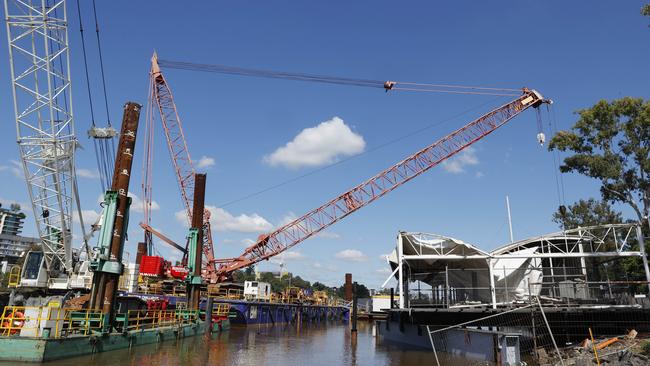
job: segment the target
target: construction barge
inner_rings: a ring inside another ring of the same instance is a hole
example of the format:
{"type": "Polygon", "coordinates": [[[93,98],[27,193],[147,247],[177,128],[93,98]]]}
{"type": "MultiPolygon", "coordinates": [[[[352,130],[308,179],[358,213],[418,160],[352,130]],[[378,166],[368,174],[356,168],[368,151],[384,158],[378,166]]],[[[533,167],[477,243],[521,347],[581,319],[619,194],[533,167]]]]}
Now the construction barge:
{"type": "Polygon", "coordinates": [[[100,311],[57,308],[57,307],[16,307],[5,307],[5,319],[12,318],[10,322],[5,323],[2,330],[4,337],[0,338],[0,361],[41,362],[73,357],[149,344],[226,331],[230,326],[227,313],[223,313],[223,307],[217,307],[216,312],[207,317],[205,312],[182,310],[164,310],[146,311],[134,310],[118,315],[115,321],[115,330],[111,332],[103,332],[105,321],[104,314],[100,311]]]}

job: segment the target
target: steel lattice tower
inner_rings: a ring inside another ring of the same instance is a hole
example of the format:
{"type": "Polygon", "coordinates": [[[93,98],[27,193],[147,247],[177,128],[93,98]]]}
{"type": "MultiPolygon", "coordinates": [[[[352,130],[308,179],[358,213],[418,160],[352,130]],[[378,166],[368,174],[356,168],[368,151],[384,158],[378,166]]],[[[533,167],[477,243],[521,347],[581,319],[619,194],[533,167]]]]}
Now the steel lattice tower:
{"type": "Polygon", "coordinates": [[[74,131],[72,108],[66,6],[65,0],[4,0],[5,10],[18,145],[36,224],[42,242],[47,268],[50,273],[61,271],[70,272],[72,268],[71,240],[72,236],[71,217],[76,186],[74,164],[75,149],[77,143],[74,131]]]}

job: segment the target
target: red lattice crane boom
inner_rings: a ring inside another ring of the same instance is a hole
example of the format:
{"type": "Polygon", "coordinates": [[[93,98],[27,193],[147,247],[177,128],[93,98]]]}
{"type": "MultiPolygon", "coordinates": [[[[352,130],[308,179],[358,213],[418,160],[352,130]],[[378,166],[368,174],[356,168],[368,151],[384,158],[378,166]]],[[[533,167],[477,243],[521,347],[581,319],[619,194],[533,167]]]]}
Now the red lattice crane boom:
{"type": "Polygon", "coordinates": [[[381,197],[473,144],[494,131],[531,106],[537,107],[542,103],[548,102],[535,90],[523,89],[523,94],[510,102],[482,116],[371,178],[334,199],[270,233],[261,235],[256,243],[249,247],[239,257],[220,261],[220,267],[217,271],[220,278],[225,278],[234,271],[251,265],[274,256],[294,246],[381,197]]]}
{"type": "MultiPolygon", "coordinates": [[[[189,225],[192,220],[192,213],[195,170],[184,135],[181,120],[178,113],[171,90],[158,65],[157,54],[153,54],[150,76],[150,87],[151,87],[149,104],[151,109],[155,104],[159,112],[172,162],[179,186],[182,200],[187,216],[189,225]]],[[[206,208],[204,212],[203,233],[203,253],[207,259],[205,263],[206,277],[214,282],[216,270],[213,249],[210,220],[210,213],[206,208]]],[[[147,231],[156,234],[149,229],[149,207],[145,207],[145,223],[140,225],[147,231]]],[[[145,187],[145,201],[150,200],[151,187],[145,187]]],[[[150,170],[151,161],[146,161],[149,166],[145,169],[150,170]]],[[[153,118],[152,112],[148,118],[153,118]]]]}

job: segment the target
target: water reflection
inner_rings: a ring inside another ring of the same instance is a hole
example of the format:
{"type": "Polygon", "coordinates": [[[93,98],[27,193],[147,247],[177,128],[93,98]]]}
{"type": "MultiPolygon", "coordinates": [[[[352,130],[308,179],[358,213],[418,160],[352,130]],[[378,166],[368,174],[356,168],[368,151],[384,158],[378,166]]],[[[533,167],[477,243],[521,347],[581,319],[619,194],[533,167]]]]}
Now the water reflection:
{"type": "MultiPolygon", "coordinates": [[[[319,324],[312,325],[304,323],[299,327],[292,325],[269,327],[234,328],[221,334],[215,334],[210,340],[203,337],[189,338],[175,342],[141,346],[128,349],[65,360],[46,363],[47,366],[57,366],[68,365],[81,366],[128,365],[137,366],[160,365],[280,365],[284,366],[301,365],[315,366],[320,365],[348,365],[352,366],[363,365],[391,366],[404,365],[435,365],[432,353],[425,350],[407,349],[400,346],[376,342],[371,324],[359,322],[356,339],[351,335],[348,327],[339,323],[319,324]]],[[[473,364],[463,360],[447,360],[446,364],[453,365],[473,364]]]]}

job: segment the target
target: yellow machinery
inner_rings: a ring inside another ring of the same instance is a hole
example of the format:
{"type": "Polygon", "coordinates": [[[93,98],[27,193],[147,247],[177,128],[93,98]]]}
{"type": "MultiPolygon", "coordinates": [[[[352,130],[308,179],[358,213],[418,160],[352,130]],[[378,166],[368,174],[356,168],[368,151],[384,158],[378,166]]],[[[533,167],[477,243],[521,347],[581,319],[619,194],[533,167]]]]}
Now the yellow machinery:
{"type": "Polygon", "coordinates": [[[297,287],[288,287],[283,291],[282,296],[282,302],[287,303],[301,303],[304,299],[304,295],[303,290],[297,287]]]}
{"type": "Polygon", "coordinates": [[[21,266],[15,265],[10,269],[9,274],[8,283],[8,287],[17,287],[20,283],[21,266]]]}
{"type": "Polygon", "coordinates": [[[324,291],[315,291],[313,295],[313,299],[315,304],[318,305],[328,305],[328,294],[324,291]]]}

